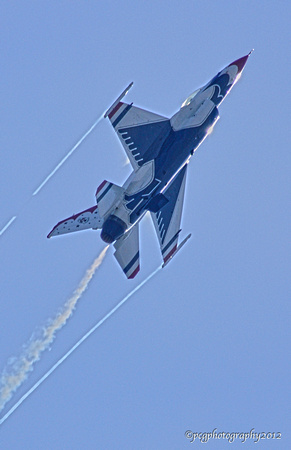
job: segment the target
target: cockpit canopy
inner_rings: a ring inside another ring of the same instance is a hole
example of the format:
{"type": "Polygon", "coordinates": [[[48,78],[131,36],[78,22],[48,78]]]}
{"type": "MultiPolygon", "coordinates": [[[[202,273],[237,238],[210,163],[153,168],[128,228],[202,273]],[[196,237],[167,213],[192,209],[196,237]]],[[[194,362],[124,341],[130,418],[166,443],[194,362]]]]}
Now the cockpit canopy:
{"type": "Polygon", "coordinates": [[[181,108],[182,108],[190,104],[193,99],[201,90],[201,88],[200,88],[195,91],[185,100],[181,106],[181,108]]]}

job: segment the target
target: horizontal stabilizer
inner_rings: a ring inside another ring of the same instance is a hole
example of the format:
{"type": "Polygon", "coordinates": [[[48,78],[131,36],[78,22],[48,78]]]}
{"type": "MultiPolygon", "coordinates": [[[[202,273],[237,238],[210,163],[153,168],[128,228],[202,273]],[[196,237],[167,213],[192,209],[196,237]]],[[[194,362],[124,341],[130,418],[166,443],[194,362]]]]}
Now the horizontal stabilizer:
{"type": "Polygon", "coordinates": [[[94,206],[79,213],[61,221],[54,227],[47,237],[49,238],[55,236],[83,230],[88,229],[98,229],[102,228],[103,220],[100,216],[98,212],[98,206],[94,206]]]}
{"type": "Polygon", "coordinates": [[[116,250],[114,254],[115,257],[125,274],[127,278],[132,279],[136,276],[140,269],[139,260],[139,229],[137,223],[127,234],[123,236],[114,243],[114,246],[116,250]]]}
{"type": "Polygon", "coordinates": [[[156,213],[151,212],[151,216],[156,230],[164,263],[166,263],[174,254],[177,250],[179,234],[181,230],[180,227],[183,204],[187,169],[187,163],[171,182],[164,192],[165,196],[169,201],[156,213]]]}
{"type": "Polygon", "coordinates": [[[100,217],[103,217],[110,212],[113,207],[123,198],[124,193],[124,189],[121,187],[105,180],[97,187],[96,195],[96,199],[99,210],[100,217]]]}

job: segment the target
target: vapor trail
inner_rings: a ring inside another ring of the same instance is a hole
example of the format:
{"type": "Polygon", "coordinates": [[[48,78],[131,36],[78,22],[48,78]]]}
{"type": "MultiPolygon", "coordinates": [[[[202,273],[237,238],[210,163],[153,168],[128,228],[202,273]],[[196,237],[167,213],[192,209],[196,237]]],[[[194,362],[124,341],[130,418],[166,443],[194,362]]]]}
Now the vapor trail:
{"type": "Polygon", "coordinates": [[[0,232],[0,236],[5,232],[12,223],[17,217],[18,216],[13,216],[9,221],[2,229],[0,232]]]}
{"type": "Polygon", "coordinates": [[[96,270],[102,262],[109,246],[107,246],[95,260],[88,270],[70,299],[65,304],[62,311],[53,319],[49,320],[47,325],[43,329],[41,338],[37,338],[33,335],[29,342],[24,348],[24,350],[21,356],[13,359],[12,365],[8,363],[8,365],[4,370],[1,377],[0,402],[0,412],[4,407],[8,400],[9,401],[16,389],[24,382],[27,377],[29,372],[33,370],[34,363],[39,360],[42,352],[47,349],[54,340],[56,332],[62,328],[66,323],[68,319],[72,314],[78,301],[86,289],[96,270]]]}
{"type": "MultiPolygon", "coordinates": [[[[102,119],[103,117],[103,113],[94,123],[90,128],[75,145],[60,162],[53,170],[45,179],[33,193],[32,196],[35,196],[57,171],[65,162],[80,145],[93,130],[102,119]]],[[[5,232],[12,223],[17,217],[18,216],[13,216],[8,222],[0,231],[0,236],[5,232]]]]}
{"type": "Polygon", "coordinates": [[[155,271],[150,274],[150,275],[128,294],[106,315],[94,326],[76,343],[73,347],[48,370],[45,375],[38,380],[20,399],[0,420],[0,425],[22,404],[24,400],[32,394],[58,367],[95,331],[98,328],[111,316],[136,292],[154,276],[163,266],[159,266],[155,271]]]}
{"type": "Polygon", "coordinates": [[[101,120],[104,116],[102,114],[95,122],[91,127],[75,145],[60,162],[55,168],[46,178],[40,185],[33,193],[32,196],[36,195],[49,180],[57,171],[72,154],[93,130],[101,120]]]}

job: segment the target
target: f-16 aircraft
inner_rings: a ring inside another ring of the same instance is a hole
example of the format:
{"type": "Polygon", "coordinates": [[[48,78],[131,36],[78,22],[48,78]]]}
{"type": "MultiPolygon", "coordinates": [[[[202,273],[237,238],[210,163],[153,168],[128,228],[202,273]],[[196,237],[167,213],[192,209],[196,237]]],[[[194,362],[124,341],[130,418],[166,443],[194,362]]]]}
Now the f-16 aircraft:
{"type": "Polygon", "coordinates": [[[139,223],[147,211],[150,212],[158,238],[164,265],[168,263],[190,236],[189,234],[178,247],[182,211],[188,163],[191,157],[213,128],[219,118],[218,107],[239,78],[250,54],[234,61],[222,70],[204,86],[193,93],[184,101],[179,110],[170,118],[165,117],[121,101],[133,84],[129,85],[106,112],[104,117],[109,119],[134,169],[122,187],[105,180],[98,186],[96,193],[96,205],[58,223],[49,234],[48,238],[58,235],[86,229],[101,229],[101,239],[109,244],[113,243],[115,250],[114,256],[128,279],[133,279],[140,270],[139,235],[139,223]]]}

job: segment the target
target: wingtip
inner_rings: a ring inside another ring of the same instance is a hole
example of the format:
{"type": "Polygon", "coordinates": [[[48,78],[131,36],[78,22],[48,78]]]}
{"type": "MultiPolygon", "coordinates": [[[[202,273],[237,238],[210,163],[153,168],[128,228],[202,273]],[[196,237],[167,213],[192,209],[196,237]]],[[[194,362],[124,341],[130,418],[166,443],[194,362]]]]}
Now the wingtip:
{"type": "Polygon", "coordinates": [[[47,238],[48,239],[49,239],[55,234],[53,234],[56,229],[61,222],[60,222],[48,233],[47,238]]]}
{"type": "Polygon", "coordinates": [[[134,82],[132,81],[129,85],[127,89],[128,89],[127,91],[127,93],[129,89],[133,86],[134,82]]]}
{"type": "Polygon", "coordinates": [[[114,108],[119,104],[121,100],[128,92],[133,85],[133,82],[131,82],[124,90],[114,103],[113,103],[109,109],[108,108],[104,114],[104,118],[107,118],[114,108]]]}

